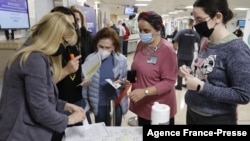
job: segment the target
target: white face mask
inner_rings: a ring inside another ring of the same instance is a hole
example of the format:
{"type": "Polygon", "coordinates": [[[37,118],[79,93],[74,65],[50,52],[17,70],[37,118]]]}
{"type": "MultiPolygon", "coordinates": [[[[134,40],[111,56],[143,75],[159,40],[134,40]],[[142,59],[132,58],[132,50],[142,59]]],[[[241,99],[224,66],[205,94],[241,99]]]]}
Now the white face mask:
{"type": "Polygon", "coordinates": [[[100,55],[102,60],[103,60],[110,56],[111,52],[100,48],[98,48],[98,52],[100,55]]]}

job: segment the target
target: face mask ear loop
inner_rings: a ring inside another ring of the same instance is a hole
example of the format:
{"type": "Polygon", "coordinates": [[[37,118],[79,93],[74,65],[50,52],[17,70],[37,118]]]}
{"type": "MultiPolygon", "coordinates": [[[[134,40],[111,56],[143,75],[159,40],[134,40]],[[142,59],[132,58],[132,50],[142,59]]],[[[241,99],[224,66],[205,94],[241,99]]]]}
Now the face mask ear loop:
{"type": "MultiPolygon", "coordinates": [[[[213,26],[213,30],[217,24],[216,22],[215,25],[213,26]]],[[[211,20],[211,18],[207,21],[207,22],[211,20]]]]}

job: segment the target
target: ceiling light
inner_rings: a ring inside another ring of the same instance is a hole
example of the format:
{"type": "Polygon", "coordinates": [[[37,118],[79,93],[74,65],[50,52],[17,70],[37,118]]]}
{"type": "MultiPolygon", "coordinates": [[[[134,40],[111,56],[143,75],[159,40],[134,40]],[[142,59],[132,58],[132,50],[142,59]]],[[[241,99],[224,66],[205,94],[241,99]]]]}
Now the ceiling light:
{"type": "Polygon", "coordinates": [[[177,14],[179,13],[175,11],[174,12],[170,12],[167,14],[177,14]]]}
{"type": "Polygon", "coordinates": [[[168,17],[170,15],[167,14],[163,14],[162,17],[168,17]]]}
{"type": "Polygon", "coordinates": [[[249,10],[249,8],[236,8],[233,10],[245,11],[245,10],[249,10]]]}
{"type": "Polygon", "coordinates": [[[189,9],[193,9],[193,6],[187,6],[184,8],[189,9]]]}
{"type": "Polygon", "coordinates": [[[148,6],[148,4],[135,4],[135,6],[148,6]]]}
{"type": "Polygon", "coordinates": [[[151,0],[135,0],[138,1],[153,1],[151,0]]]}

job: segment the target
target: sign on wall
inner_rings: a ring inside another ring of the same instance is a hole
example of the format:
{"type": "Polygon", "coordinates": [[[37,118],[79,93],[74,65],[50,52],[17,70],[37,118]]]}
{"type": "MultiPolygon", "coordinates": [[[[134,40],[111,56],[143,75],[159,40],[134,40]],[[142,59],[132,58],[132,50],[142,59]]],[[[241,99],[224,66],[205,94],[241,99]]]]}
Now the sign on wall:
{"type": "Polygon", "coordinates": [[[86,19],[87,25],[87,29],[93,33],[94,35],[96,32],[96,12],[94,8],[88,7],[78,6],[82,11],[84,14],[86,19]]]}

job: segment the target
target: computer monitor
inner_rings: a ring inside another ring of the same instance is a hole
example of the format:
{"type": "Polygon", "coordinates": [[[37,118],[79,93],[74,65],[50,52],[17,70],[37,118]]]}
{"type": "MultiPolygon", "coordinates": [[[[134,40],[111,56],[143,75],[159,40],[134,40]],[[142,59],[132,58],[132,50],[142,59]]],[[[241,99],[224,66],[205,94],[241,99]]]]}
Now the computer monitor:
{"type": "Polygon", "coordinates": [[[247,21],[243,20],[238,20],[237,22],[237,26],[241,27],[245,27],[245,22],[247,21]]]}
{"type": "Polygon", "coordinates": [[[11,30],[22,29],[26,29],[30,28],[29,14],[28,5],[28,0],[0,0],[0,29],[5,30],[11,30]]]}
{"type": "Polygon", "coordinates": [[[138,11],[138,7],[134,6],[125,6],[124,13],[126,15],[133,15],[137,13],[138,11]]]}

